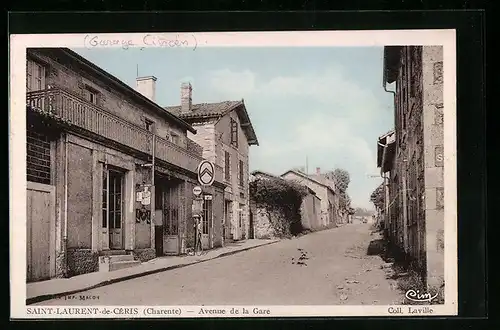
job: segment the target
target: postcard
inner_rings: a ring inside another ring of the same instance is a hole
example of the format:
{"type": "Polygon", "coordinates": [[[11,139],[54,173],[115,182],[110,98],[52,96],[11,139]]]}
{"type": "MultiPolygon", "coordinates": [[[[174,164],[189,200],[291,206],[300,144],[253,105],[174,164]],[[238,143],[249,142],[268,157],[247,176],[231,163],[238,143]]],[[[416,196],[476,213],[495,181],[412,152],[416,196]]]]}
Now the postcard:
{"type": "Polygon", "coordinates": [[[110,318],[152,318],[370,316],[432,316],[457,315],[456,51],[454,30],[254,32],[11,35],[10,42],[10,173],[11,301],[11,316],[16,319],[110,318]]]}

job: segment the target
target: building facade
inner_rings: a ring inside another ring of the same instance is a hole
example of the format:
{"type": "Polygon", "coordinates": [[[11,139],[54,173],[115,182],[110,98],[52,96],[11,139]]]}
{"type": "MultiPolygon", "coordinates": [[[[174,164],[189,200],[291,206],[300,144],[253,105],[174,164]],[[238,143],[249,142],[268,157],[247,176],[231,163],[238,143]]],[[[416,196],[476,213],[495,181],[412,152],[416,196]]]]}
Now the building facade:
{"type": "Polygon", "coordinates": [[[221,168],[223,173],[223,182],[226,186],[222,200],[218,201],[224,207],[224,212],[215,221],[219,222],[224,240],[240,240],[249,238],[250,234],[249,197],[249,147],[253,145],[258,146],[258,141],[244,103],[243,101],[226,101],[218,103],[212,103],[192,104],[192,87],[190,83],[184,83],[181,87],[181,106],[165,107],[170,112],[175,114],[193,126],[198,131],[196,135],[188,133],[188,137],[203,147],[203,158],[210,160],[221,168]]]}
{"type": "Polygon", "coordinates": [[[429,286],[441,288],[444,284],[444,216],[443,147],[444,143],[443,134],[444,105],[443,94],[443,46],[407,46],[401,47],[391,46],[384,49],[384,83],[395,83],[395,132],[393,138],[386,141],[383,148],[379,150],[383,155],[384,160],[380,165],[383,172],[388,172],[386,182],[387,186],[386,201],[386,228],[393,243],[412,259],[421,271],[424,282],[429,286]]]}
{"type": "MultiPolygon", "coordinates": [[[[82,274],[107,268],[111,270],[126,267],[162,254],[182,254],[191,243],[194,234],[191,214],[192,187],[197,185],[197,167],[202,159],[202,148],[186,136],[197,132],[192,126],[158,106],[154,101],[154,77],[139,79],[137,89],[153,91],[146,97],[69,49],[59,48],[28,49],[26,70],[27,108],[27,280],[31,281],[82,274]],[[144,83],[153,89],[143,87],[144,83]]],[[[215,201],[223,200],[224,189],[222,169],[217,167],[214,184],[206,194],[215,201]]],[[[216,246],[221,240],[216,223],[209,223],[207,247],[216,246]]],[[[222,214],[222,207],[217,208],[214,201],[211,212],[222,214]]]]}
{"type": "Polygon", "coordinates": [[[332,186],[324,182],[322,182],[313,176],[294,170],[290,170],[281,175],[282,178],[288,180],[293,180],[310,188],[320,200],[321,210],[321,226],[326,227],[336,226],[339,218],[338,217],[339,212],[338,207],[338,195],[332,186]]]}

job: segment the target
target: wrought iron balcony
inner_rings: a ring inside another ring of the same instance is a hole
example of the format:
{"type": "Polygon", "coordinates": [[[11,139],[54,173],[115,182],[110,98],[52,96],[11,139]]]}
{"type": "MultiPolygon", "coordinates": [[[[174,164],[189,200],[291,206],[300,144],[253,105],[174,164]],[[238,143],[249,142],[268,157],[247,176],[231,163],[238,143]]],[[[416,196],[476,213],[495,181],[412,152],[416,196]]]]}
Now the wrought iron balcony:
{"type": "MultiPolygon", "coordinates": [[[[152,155],[153,132],[152,133],[113,114],[92,103],[59,88],[53,88],[44,90],[27,93],[27,105],[41,112],[50,114],[71,125],[113,141],[142,153],[152,155]]],[[[203,159],[199,155],[199,150],[195,152],[181,147],[156,135],[155,139],[155,158],[196,173],[199,162],[203,159]]],[[[215,181],[222,182],[222,170],[221,166],[216,166],[215,181]]]]}

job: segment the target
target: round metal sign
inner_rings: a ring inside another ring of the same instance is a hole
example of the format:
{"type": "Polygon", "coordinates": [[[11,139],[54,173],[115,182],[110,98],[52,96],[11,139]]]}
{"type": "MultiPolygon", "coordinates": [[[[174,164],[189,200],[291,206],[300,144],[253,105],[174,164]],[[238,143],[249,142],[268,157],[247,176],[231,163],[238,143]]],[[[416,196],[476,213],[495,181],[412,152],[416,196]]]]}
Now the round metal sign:
{"type": "Polygon", "coordinates": [[[195,196],[199,196],[202,192],[202,188],[198,186],[195,186],[193,189],[193,193],[195,196]]]}
{"type": "Polygon", "coordinates": [[[214,164],[207,160],[204,160],[199,164],[198,169],[198,179],[199,183],[203,186],[209,186],[213,183],[215,175],[215,169],[214,164]]]}

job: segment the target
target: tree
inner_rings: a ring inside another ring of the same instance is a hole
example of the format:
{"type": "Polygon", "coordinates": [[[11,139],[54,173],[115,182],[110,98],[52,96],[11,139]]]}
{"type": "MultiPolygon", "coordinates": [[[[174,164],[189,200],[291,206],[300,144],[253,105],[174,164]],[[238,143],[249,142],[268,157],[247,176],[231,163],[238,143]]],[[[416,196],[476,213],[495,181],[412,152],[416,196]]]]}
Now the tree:
{"type": "Polygon", "coordinates": [[[351,201],[350,197],[347,193],[347,189],[349,185],[350,181],[350,176],[348,171],[337,167],[334,171],[330,171],[325,173],[325,177],[334,182],[335,186],[339,193],[340,198],[339,199],[340,208],[342,212],[349,213],[351,206],[351,201]]]}
{"type": "Polygon", "coordinates": [[[384,187],[382,182],[374,191],[373,191],[370,197],[370,201],[374,204],[376,208],[381,209],[385,208],[384,207],[384,187]]]}
{"type": "Polygon", "coordinates": [[[346,192],[350,182],[350,177],[349,172],[343,169],[337,168],[333,171],[330,171],[325,174],[326,177],[334,182],[336,187],[341,193],[345,193],[346,192]]]}

